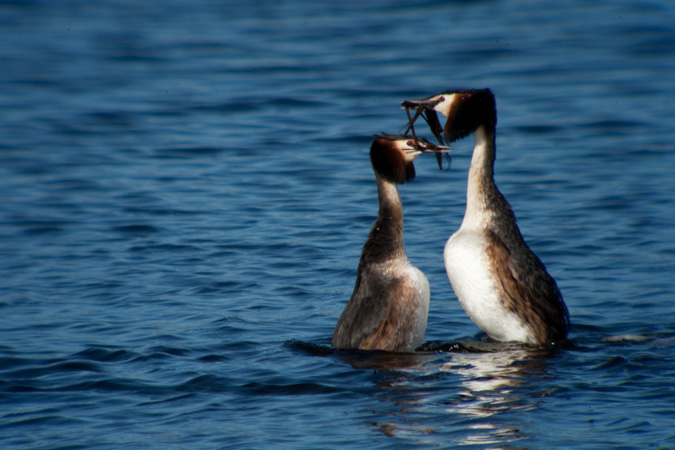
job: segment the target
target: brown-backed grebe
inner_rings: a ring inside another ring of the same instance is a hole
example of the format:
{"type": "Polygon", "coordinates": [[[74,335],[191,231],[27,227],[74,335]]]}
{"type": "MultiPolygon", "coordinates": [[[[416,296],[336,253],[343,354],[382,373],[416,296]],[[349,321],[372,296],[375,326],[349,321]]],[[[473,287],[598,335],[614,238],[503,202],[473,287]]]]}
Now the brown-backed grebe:
{"type": "MultiPolygon", "coordinates": [[[[470,318],[491,338],[501,341],[515,341],[539,345],[565,339],[570,326],[568,311],[556,282],[548,273],[543,263],[528,247],[521,234],[510,206],[495,184],[493,173],[496,147],[496,106],[493,94],[489,89],[448,91],[419,101],[403,101],[404,108],[426,109],[426,115],[435,115],[435,110],[448,118],[441,132],[448,143],[474,134],[475,144],[468,177],[466,212],[460,229],[448,239],[444,252],[446,271],[457,298],[470,318]]],[[[434,135],[439,136],[440,127],[437,120],[428,120],[434,135]]]]}
{"type": "Polygon", "coordinates": [[[363,247],[353,293],[338,322],[332,338],[332,345],[341,348],[368,350],[381,350],[393,352],[413,352],[422,342],[426,328],[430,294],[428,281],[424,274],[410,263],[405,253],[403,237],[403,216],[401,200],[397,186],[413,179],[415,175],[413,160],[423,152],[447,151],[447,147],[438,147],[423,139],[412,139],[408,137],[382,134],[375,137],[370,150],[370,157],[378,188],[379,208],[378,216],[363,247]]]}

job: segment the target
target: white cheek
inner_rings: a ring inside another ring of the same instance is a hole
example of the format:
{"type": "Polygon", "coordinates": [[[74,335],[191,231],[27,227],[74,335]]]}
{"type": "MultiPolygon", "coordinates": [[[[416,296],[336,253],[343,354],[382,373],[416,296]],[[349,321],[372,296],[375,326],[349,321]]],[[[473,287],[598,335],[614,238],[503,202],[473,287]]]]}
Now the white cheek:
{"type": "Polygon", "coordinates": [[[444,95],[445,99],[434,107],[434,111],[435,110],[440,113],[446,117],[448,116],[448,114],[450,107],[454,100],[455,96],[455,94],[452,94],[448,95],[444,95]]]}
{"type": "Polygon", "coordinates": [[[421,155],[421,152],[417,151],[410,151],[405,153],[407,163],[412,161],[420,155],[421,155]]]}

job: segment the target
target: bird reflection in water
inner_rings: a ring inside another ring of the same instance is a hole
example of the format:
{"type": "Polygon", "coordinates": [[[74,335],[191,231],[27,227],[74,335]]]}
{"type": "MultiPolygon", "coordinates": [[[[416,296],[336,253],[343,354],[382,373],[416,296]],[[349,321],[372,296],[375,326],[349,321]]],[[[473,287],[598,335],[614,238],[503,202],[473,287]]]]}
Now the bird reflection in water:
{"type": "Polygon", "coordinates": [[[551,349],[527,347],[519,344],[508,344],[492,342],[472,343],[473,351],[452,354],[452,359],[442,365],[441,370],[448,373],[458,375],[463,388],[449,404],[447,412],[467,416],[471,419],[468,425],[469,434],[459,442],[463,445],[503,444],[531,438],[521,430],[491,418],[500,414],[517,410],[535,410],[538,406],[538,401],[532,399],[527,389],[517,389],[528,384],[528,378],[539,376],[545,373],[547,365],[546,360],[551,354],[551,349]]]}

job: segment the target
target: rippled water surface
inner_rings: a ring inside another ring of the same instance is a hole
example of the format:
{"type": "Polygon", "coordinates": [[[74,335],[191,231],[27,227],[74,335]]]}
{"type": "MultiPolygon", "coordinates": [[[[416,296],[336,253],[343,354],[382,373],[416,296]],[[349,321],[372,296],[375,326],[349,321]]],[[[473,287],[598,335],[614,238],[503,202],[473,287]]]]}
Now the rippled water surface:
{"type": "Polygon", "coordinates": [[[472,448],[675,449],[675,126],[675,5],[667,1],[531,2],[526,1],[398,2],[252,2],[103,0],[94,2],[0,1],[0,417],[0,447],[21,449],[472,448]],[[426,350],[410,356],[333,350],[330,334],[353,288],[360,249],[377,212],[376,191],[367,151],[373,133],[399,131],[405,121],[398,102],[453,87],[492,87],[498,100],[497,182],[517,214],[523,235],[558,281],[574,323],[569,346],[548,351],[488,343],[457,303],[443,269],[442,248],[463,216],[471,139],[455,144],[450,171],[439,171],[432,157],[416,160],[418,179],[402,187],[407,255],[429,278],[432,290],[426,350]]]}

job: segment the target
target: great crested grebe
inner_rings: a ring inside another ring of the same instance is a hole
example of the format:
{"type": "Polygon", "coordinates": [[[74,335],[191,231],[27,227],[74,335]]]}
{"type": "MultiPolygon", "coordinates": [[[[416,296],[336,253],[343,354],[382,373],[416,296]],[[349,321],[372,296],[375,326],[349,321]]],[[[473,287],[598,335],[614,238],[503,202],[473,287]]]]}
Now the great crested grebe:
{"type": "Polygon", "coordinates": [[[378,189],[379,207],[378,216],[363,247],[353,293],[338,322],[332,338],[333,347],[367,350],[381,350],[393,352],[412,352],[422,344],[427,322],[430,294],[429,283],[424,274],[410,263],[405,253],[403,237],[403,216],[401,199],[396,185],[412,180],[415,176],[414,159],[424,152],[445,152],[449,148],[437,146],[423,139],[384,134],[376,136],[369,151],[378,189]]]}
{"type": "Polygon", "coordinates": [[[420,110],[424,110],[433,133],[438,138],[441,130],[434,110],[448,117],[441,133],[448,143],[474,134],[475,144],[469,172],[465,215],[459,230],[450,237],[445,247],[444,258],[447,273],[458,300],[472,321],[489,336],[497,341],[515,341],[538,345],[546,344],[566,338],[570,325],[568,311],[556,282],[547,272],[545,266],[526,244],[517,225],[515,216],[509,204],[495,184],[493,167],[495,158],[496,110],[494,95],[489,89],[448,91],[423,100],[402,102],[403,107],[417,109],[416,119],[420,110]]]}

